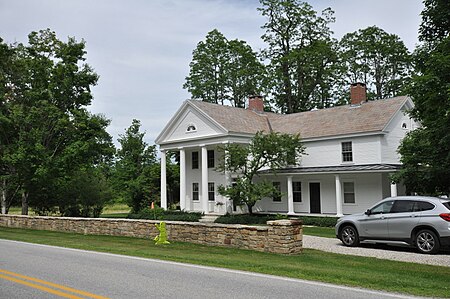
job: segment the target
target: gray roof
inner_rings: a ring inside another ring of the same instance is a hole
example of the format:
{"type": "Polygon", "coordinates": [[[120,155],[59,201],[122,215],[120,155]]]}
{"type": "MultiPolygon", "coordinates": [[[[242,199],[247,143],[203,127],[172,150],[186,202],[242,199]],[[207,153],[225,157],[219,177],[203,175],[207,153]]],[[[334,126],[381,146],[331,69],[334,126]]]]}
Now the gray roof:
{"type": "Polygon", "coordinates": [[[246,109],[220,105],[194,100],[188,101],[194,105],[218,123],[230,133],[247,133],[254,134],[259,131],[268,132],[272,130],[276,132],[294,134],[300,133],[302,138],[314,138],[383,131],[393,117],[403,106],[409,97],[404,96],[401,96],[388,99],[365,102],[358,106],[347,105],[330,108],[284,115],[264,112],[259,113],[246,109]]]}
{"type": "MultiPolygon", "coordinates": [[[[334,166],[312,167],[289,167],[277,170],[276,169],[276,173],[284,174],[288,173],[290,174],[317,173],[326,173],[349,172],[381,172],[392,171],[400,169],[401,165],[395,164],[368,164],[366,165],[342,165],[334,166]]],[[[272,174],[273,171],[265,170],[266,171],[261,171],[258,173],[265,174],[272,174]]]]}

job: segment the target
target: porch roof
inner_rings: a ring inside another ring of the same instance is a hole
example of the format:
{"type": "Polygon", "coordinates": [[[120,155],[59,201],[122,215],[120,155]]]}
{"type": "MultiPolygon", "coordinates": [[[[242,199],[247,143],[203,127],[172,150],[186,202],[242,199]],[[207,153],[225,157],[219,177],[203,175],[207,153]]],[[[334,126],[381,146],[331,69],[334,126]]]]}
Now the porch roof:
{"type": "MultiPolygon", "coordinates": [[[[367,172],[392,172],[396,171],[402,167],[398,164],[368,164],[366,165],[344,165],[332,166],[310,167],[290,167],[276,170],[276,174],[313,174],[336,173],[344,173],[367,172]]],[[[264,170],[259,172],[261,174],[270,174],[273,172],[269,170],[264,170]]]]}

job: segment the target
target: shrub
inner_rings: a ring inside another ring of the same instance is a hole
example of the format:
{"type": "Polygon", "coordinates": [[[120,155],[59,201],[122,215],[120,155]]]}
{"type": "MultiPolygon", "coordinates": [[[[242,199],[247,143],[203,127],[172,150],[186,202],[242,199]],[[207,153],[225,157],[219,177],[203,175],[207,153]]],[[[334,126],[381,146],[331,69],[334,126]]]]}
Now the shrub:
{"type": "Polygon", "coordinates": [[[130,213],[126,218],[135,219],[161,220],[172,221],[179,221],[194,222],[198,222],[200,218],[201,218],[203,214],[199,212],[172,211],[165,211],[164,209],[157,207],[153,208],[155,209],[145,208],[137,213],[130,213]]]}
{"type": "Polygon", "coordinates": [[[307,225],[323,227],[333,227],[336,223],[338,218],[334,217],[321,217],[305,216],[297,217],[293,218],[286,215],[278,214],[275,215],[271,214],[252,214],[254,215],[246,214],[239,214],[233,215],[228,214],[221,216],[215,220],[215,223],[232,224],[266,224],[267,221],[285,219],[297,219],[302,220],[304,225],[307,225]]]}
{"type": "Polygon", "coordinates": [[[323,217],[305,216],[301,216],[296,218],[303,221],[303,225],[308,225],[322,227],[334,227],[336,223],[338,218],[336,217],[323,217]]]}

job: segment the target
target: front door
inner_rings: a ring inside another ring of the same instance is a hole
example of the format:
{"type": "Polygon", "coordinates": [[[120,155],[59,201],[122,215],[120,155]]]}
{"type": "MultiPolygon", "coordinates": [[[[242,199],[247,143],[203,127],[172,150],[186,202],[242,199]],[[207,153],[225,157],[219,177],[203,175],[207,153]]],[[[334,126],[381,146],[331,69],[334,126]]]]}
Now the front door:
{"type": "Polygon", "coordinates": [[[321,196],[320,195],[320,183],[309,183],[310,203],[310,213],[316,213],[320,214],[321,212],[321,207],[320,200],[321,196]]]}

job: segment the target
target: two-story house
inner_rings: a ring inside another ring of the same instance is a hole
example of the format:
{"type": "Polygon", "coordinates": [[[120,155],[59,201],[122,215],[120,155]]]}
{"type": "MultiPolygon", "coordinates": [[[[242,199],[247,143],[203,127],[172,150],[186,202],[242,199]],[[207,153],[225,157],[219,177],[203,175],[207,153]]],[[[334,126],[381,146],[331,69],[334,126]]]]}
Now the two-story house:
{"type": "Polygon", "coordinates": [[[339,215],[360,212],[385,197],[405,194],[404,186],[391,183],[390,175],[399,169],[400,163],[397,148],[404,135],[417,126],[406,113],[413,105],[411,100],[405,96],[367,102],[364,83],[356,83],[351,86],[351,104],[343,106],[286,115],[264,112],[262,97],[253,97],[249,99],[248,109],[238,108],[191,100],[185,101],[156,139],[161,151],[161,206],[167,208],[165,155],[167,151],[180,151],[180,209],[188,211],[199,211],[222,214],[236,210],[231,201],[217,193],[218,186],[232,184],[233,174],[218,172],[215,168],[223,157],[218,149],[226,143],[248,143],[257,131],[269,132],[273,131],[294,134],[299,133],[306,148],[306,155],[302,156],[300,165],[279,170],[276,175],[262,172],[261,177],[270,180],[283,193],[281,197],[263,198],[254,206],[254,211],[285,213],[292,215],[306,213],[339,215]]]}

